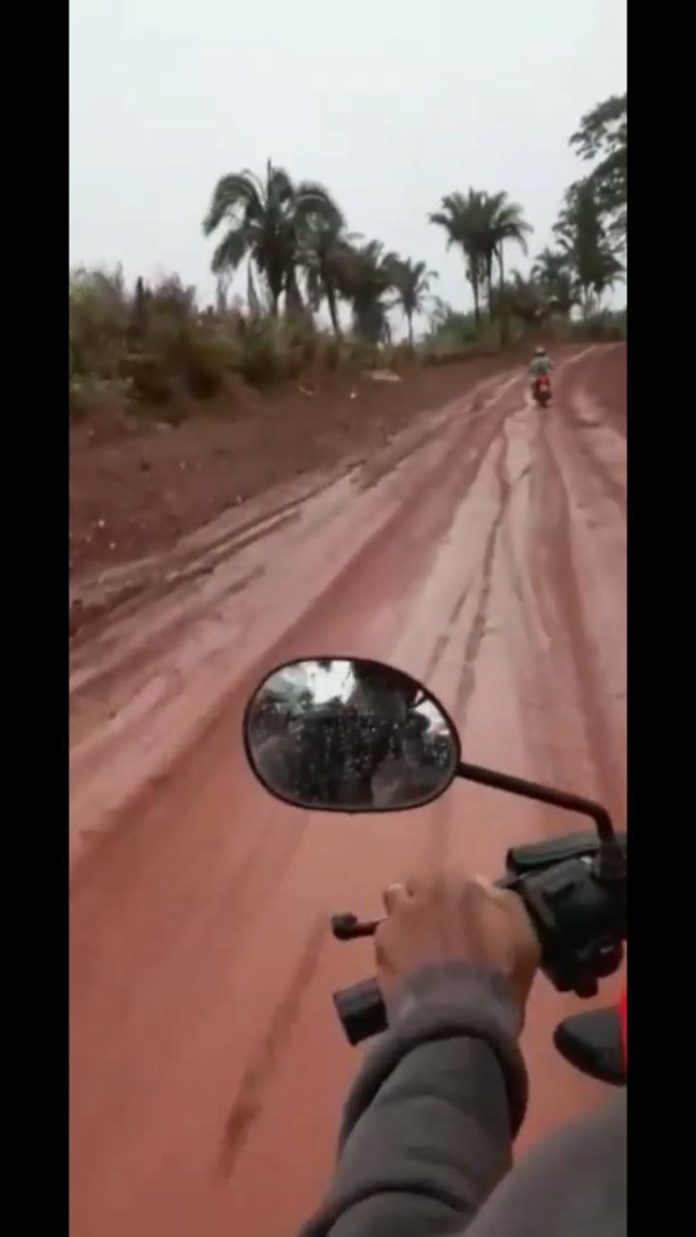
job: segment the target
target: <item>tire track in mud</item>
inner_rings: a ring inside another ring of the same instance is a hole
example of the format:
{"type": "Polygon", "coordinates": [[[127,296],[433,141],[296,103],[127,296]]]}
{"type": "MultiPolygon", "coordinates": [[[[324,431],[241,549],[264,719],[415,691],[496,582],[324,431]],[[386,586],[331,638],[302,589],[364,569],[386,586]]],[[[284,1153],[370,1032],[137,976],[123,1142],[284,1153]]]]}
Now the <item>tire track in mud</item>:
{"type": "Polygon", "coordinates": [[[215,1177],[226,1179],[232,1175],[238,1158],[263,1107],[266,1095],[287,1052],[291,1033],[299,1018],[304,997],[315,978],[328,935],[325,915],[315,917],[288,985],[273,1013],[258,1048],[246,1068],[224,1126],[215,1177]]]}
{"type": "MultiPolygon", "coordinates": [[[[79,590],[89,588],[89,582],[77,583],[71,607],[71,636],[76,646],[81,644],[86,628],[90,639],[115,618],[125,618],[148,602],[161,599],[183,584],[212,573],[217,565],[286,525],[297,521],[305,505],[348,477],[354,477],[358,491],[365,491],[374,487],[381,478],[402,464],[441,433],[442,425],[463,405],[460,398],[447,403],[444,410],[426,420],[423,427],[400,433],[370,459],[356,458],[296,495],[244,520],[208,541],[202,539],[203,529],[191,535],[172,552],[171,560],[179,565],[165,575],[155,573],[160,560],[155,558],[143,560],[143,567],[151,567],[150,575],[143,571],[143,579],[127,581],[100,601],[86,603],[79,590]]],[[[507,372],[474,387],[462,413],[472,422],[495,397],[495,388],[509,380],[514,371],[507,372]]],[[[233,505],[214,522],[219,522],[235,510],[233,505]]],[[[92,583],[95,587],[107,573],[101,573],[92,583]]]]}
{"type": "MultiPolygon", "coordinates": [[[[306,831],[302,823],[299,829],[267,834],[253,843],[235,870],[229,893],[218,894],[204,915],[190,920],[173,934],[166,914],[159,918],[164,932],[155,924],[144,923],[133,946],[133,959],[143,982],[157,996],[127,1009],[132,999],[126,974],[120,973],[109,958],[113,948],[123,957],[123,942],[108,939],[89,943],[73,936],[74,908],[71,912],[71,952],[80,951],[80,989],[70,988],[73,1023],[71,1054],[82,1061],[81,1087],[95,1107],[114,1102],[111,1079],[123,1072],[123,1065],[140,1042],[160,1042],[161,1056],[157,1073],[165,1066],[176,1069],[176,1061],[185,1061],[191,1044],[183,1047],[175,1032],[180,1020],[181,996],[177,976],[187,975],[189,1001],[199,1008],[213,1008],[220,984],[207,965],[201,970],[196,960],[209,952],[205,944],[215,940],[223,950],[225,985],[228,992],[237,981],[250,941],[267,913],[306,831]],[[119,978],[110,985],[109,1001],[94,1008],[88,994],[102,987],[95,982],[105,969],[119,978]],[[83,1051],[76,1027],[101,1044],[98,1060],[83,1051]],[[113,1030],[127,1016],[127,1032],[114,1037],[113,1030]]],[[[270,1027],[243,1078],[251,1072],[251,1098],[256,1097],[260,1073],[262,1082],[283,1053],[284,1032],[295,1020],[295,1010],[315,972],[307,965],[305,945],[300,966],[270,1023],[270,1027]]],[[[147,1106],[149,1089],[159,1084],[146,1070],[140,1078],[131,1076],[134,1097],[130,1107],[147,1106]]],[[[248,1124],[248,1084],[242,1090],[243,1125],[248,1124]]],[[[326,916],[318,916],[323,936],[328,937],[326,916]]],[[[238,986],[238,1002],[245,1001],[248,988],[238,986]]]]}
{"type": "MultiPolygon", "coordinates": [[[[515,599],[514,621],[508,626],[512,640],[522,638],[527,656],[513,658],[512,662],[523,686],[517,698],[524,702],[525,713],[520,731],[533,768],[540,751],[544,752],[544,768],[538,771],[539,780],[553,781],[560,786],[573,784],[572,771],[563,766],[555,743],[548,740],[557,732],[558,716],[558,700],[550,670],[547,650],[541,647],[539,622],[543,632],[543,600],[531,576],[531,588],[525,580],[515,547],[509,519],[503,519],[500,529],[500,548],[505,562],[504,575],[515,599]]],[[[518,493],[524,481],[528,480],[526,520],[534,515],[532,498],[535,484],[540,475],[539,440],[544,431],[547,414],[530,401],[527,406],[528,418],[527,426],[530,460],[515,479],[510,500],[518,493]]],[[[530,526],[528,531],[533,544],[536,539],[536,530],[530,526]]]]}
{"type": "MultiPolygon", "coordinates": [[[[122,681],[126,675],[136,673],[147,666],[154,653],[160,649],[164,640],[170,641],[181,635],[197,621],[211,616],[211,598],[206,598],[191,606],[167,623],[165,631],[155,630],[122,659],[111,665],[106,665],[90,674],[76,675],[78,682],[70,689],[71,707],[88,694],[107,691],[116,682],[122,681]]],[[[216,596],[214,604],[218,606],[242,591],[265,575],[265,567],[257,566],[231,582],[216,596]]]]}
{"type": "MultiPolygon", "coordinates": [[[[210,611],[211,604],[219,605],[265,575],[266,567],[258,566],[233,582],[213,599],[209,597],[192,604],[179,616],[169,620],[164,629],[155,631],[115,664],[107,665],[90,673],[77,671],[73,677],[79,680],[70,693],[79,706],[80,700],[97,689],[103,692],[128,672],[135,673],[148,663],[148,659],[164,640],[176,639],[187,627],[210,611]]],[[[323,605],[326,598],[346,587],[346,576],[355,570],[360,573],[362,563],[384,548],[383,543],[390,538],[395,526],[413,520],[413,507],[435,482],[439,473],[451,477],[451,456],[423,470],[408,495],[408,504],[399,501],[391,514],[368,539],[328,586],[298,617],[281,638],[292,635],[311,614],[314,607],[323,605]]],[[[398,442],[400,464],[408,463],[424,444],[455,429],[452,453],[463,451],[470,439],[473,443],[464,472],[469,474],[469,486],[474,482],[479,466],[487,451],[488,421],[468,414],[460,427],[452,420],[461,407],[461,401],[455,401],[437,418],[435,426],[428,425],[406,443],[398,442]],[[483,435],[483,445],[478,452],[476,446],[479,435],[483,435]]],[[[512,380],[508,376],[504,382],[497,380],[492,393],[479,403],[478,410],[503,398],[512,380]]],[[[492,413],[490,418],[494,431],[500,417],[492,413]]],[[[225,556],[225,551],[216,556],[216,566],[225,556]]],[[[307,500],[305,496],[293,502],[294,507],[307,500]]],[[[469,412],[473,404],[470,400],[465,409],[469,412]]],[[[324,485],[317,488],[317,492],[331,487],[324,485]]],[[[396,466],[390,456],[390,469],[396,466]]]]}
{"type": "Polygon", "coordinates": [[[602,423],[612,429],[625,441],[627,432],[627,411],[625,401],[626,391],[625,387],[626,381],[625,354],[626,348],[625,343],[610,347],[598,348],[587,359],[581,370],[582,386],[584,390],[597,392],[602,423]],[[623,384],[623,406],[621,411],[614,400],[605,400],[605,384],[608,379],[609,388],[615,390],[618,382],[619,390],[623,384]]]}
{"type": "MultiPolygon", "coordinates": [[[[461,507],[468,496],[490,451],[499,436],[501,448],[500,456],[495,465],[501,488],[501,500],[502,510],[495,519],[484,548],[483,561],[483,572],[492,571],[497,533],[508,502],[510,495],[505,493],[507,486],[511,489],[504,463],[507,452],[506,428],[510,417],[516,415],[518,408],[516,406],[500,414],[496,428],[481,453],[476,455],[474,475],[468,478],[466,487],[459,497],[458,507],[461,507]],[[491,551],[491,562],[486,569],[486,556],[489,551],[489,543],[491,551]]],[[[426,683],[433,674],[450,644],[452,633],[469,595],[472,581],[476,574],[475,570],[458,595],[448,617],[446,630],[437,637],[422,677],[426,683]]],[[[515,486],[523,480],[529,471],[526,467],[515,482],[515,486]]],[[[486,621],[484,616],[482,640],[486,630],[486,621]]]]}
{"type": "Polygon", "coordinates": [[[595,774],[599,796],[609,804],[616,802],[616,790],[620,777],[612,752],[612,730],[603,707],[603,676],[597,661],[593,636],[587,625],[573,557],[570,506],[564,476],[543,424],[537,442],[540,477],[543,491],[540,503],[540,511],[555,512],[556,520],[551,530],[550,521],[538,520],[538,534],[544,545],[546,561],[539,562],[539,546],[531,548],[537,560],[535,575],[556,615],[555,629],[566,634],[562,649],[557,638],[555,643],[567,666],[573,683],[583,732],[584,746],[595,774]]]}
{"type": "MultiPolygon", "coordinates": [[[[464,736],[469,703],[474,692],[476,679],[475,668],[477,658],[488,628],[488,612],[498,540],[514,487],[510,481],[506,463],[508,450],[506,431],[507,415],[499,426],[498,449],[494,464],[494,469],[499,488],[499,507],[486,538],[481,562],[479,591],[473,617],[464,645],[464,661],[455,692],[456,707],[454,713],[460,735],[464,736]]],[[[449,847],[449,813],[444,804],[436,804],[431,822],[429,848],[429,863],[431,870],[441,870],[449,847]]],[[[438,638],[429,662],[425,678],[427,683],[449,643],[455,623],[462,610],[470,589],[468,584],[458,596],[449,618],[448,631],[438,638]]],[[[515,485],[523,478],[524,473],[516,480],[515,485]]]]}
{"type": "MultiPolygon", "coordinates": [[[[202,543],[200,530],[185,544],[175,549],[170,559],[177,565],[165,574],[156,574],[161,559],[144,560],[151,568],[151,575],[143,574],[143,579],[128,581],[98,602],[85,602],[80,595],[80,588],[88,590],[89,582],[75,585],[75,597],[71,603],[72,636],[77,647],[83,643],[85,629],[89,629],[87,638],[92,639],[99,635],[100,623],[102,629],[116,618],[124,619],[149,601],[162,599],[183,584],[212,573],[219,564],[281,528],[298,520],[303,506],[335,485],[339,478],[333,473],[330,477],[270,509],[249,518],[208,541],[202,543]]],[[[350,476],[360,462],[349,465],[339,477],[350,476]]],[[[93,584],[97,587],[105,572],[93,584]]],[[[235,509],[231,506],[221,519],[235,509]]]]}
{"type": "MultiPolygon", "coordinates": [[[[277,827],[270,818],[261,828],[254,823],[250,844],[227,865],[227,877],[218,897],[234,930],[230,937],[235,955],[241,954],[249,936],[262,918],[280,883],[304,841],[308,825],[308,817],[301,817],[291,829],[277,827]]],[[[190,866],[180,849],[189,845],[190,830],[186,821],[178,836],[172,836],[168,822],[151,822],[162,838],[147,837],[149,820],[128,817],[118,830],[109,830],[101,840],[101,845],[90,852],[76,869],[71,884],[71,897],[78,897],[82,888],[90,889],[93,902],[95,898],[94,888],[101,877],[108,882],[110,901],[117,903],[127,896],[136,865],[124,863],[122,858],[131,852],[133,837],[141,836],[143,840],[137,874],[140,883],[146,885],[148,881],[147,861],[154,844],[158,858],[158,874],[170,866],[174,874],[190,866]]],[[[148,946],[156,944],[156,937],[150,929],[146,937],[148,946]]],[[[191,841],[193,851],[191,862],[196,861],[195,843],[191,841]]],[[[164,938],[165,947],[170,931],[167,927],[164,938]]],[[[171,896],[176,901],[176,890],[171,896]]]]}
{"type": "Polygon", "coordinates": [[[571,410],[571,423],[576,431],[572,434],[567,433],[567,426],[563,426],[562,432],[569,450],[576,450],[581,456],[588,471],[594,476],[606,498],[616,505],[621,515],[626,518],[627,505],[625,488],[612,475],[606,465],[592,448],[587,440],[588,433],[603,422],[590,423],[580,417],[573,403],[569,401],[568,406],[571,410]]]}
{"type": "MultiPolygon", "coordinates": [[[[573,367],[559,384],[559,401],[564,412],[554,422],[563,438],[564,449],[569,453],[575,451],[582,459],[588,473],[594,477],[605,497],[615,505],[624,519],[626,518],[626,488],[614,477],[604,461],[591,444],[592,430],[604,429],[619,435],[625,440],[625,426],[617,425],[617,417],[600,402],[589,398],[587,393],[591,380],[593,358],[590,356],[590,382],[585,366],[577,373],[573,367]],[[582,404],[591,404],[591,416],[582,416],[580,406],[582,404]]],[[[600,352],[594,359],[594,368],[604,359],[600,352]]]]}
{"type": "Polygon", "coordinates": [[[503,432],[494,466],[499,489],[499,508],[491,526],[485,544],[482,560],[480,589],[473,618],[464,646],[464,662],[456,690],[457,719],[461,735],[465,733],[469,703],[475,687],[475,665],[488,626],[488,610],[492,584],[493,571],[500,530],[508,508],[513,490],[507,468],[508,441],[503,432]]]}
{"type": "Polygon", "coordinates": [[[298,511],[293,511],[267,522],[262,530],[251,533],[245,537],[223,538],[223,543],[214,553],[209,549],[193,563],[180,569],[173,569],[155,583],[134,583],[127,585],[116,595],[103,601],[85,602],[77,596],[72,603],[70,612],[71,638],[83,637],[85,630],[91,628],[89,635],[91,639],[98,635],[97,620],[103,618],[107,620],[105,627],[114,620],[124,620],[149,602],[162,600],[185,585],[212,574],[221,563],[228,562],[232,557],[257,541],[297,521],[300,517],[298,511]]]}
{"type": "MultiPolygon", "coordinates": [[[[118,827],[109,829],[83,861],[93,888],[100,869],[106,880],[119,866],[110,851],[131,846],[133,834],[139,830],[147,841],[144,854],[157,853],[160,865],[171,851],[174,868],[178,862],[176,839],[167,839],[167,823],[146,820],[166,784],[168,798],[186,795],[189,782],[202,772],[196,769],[198,745],[206,744],[209,753],[227,742],[233,715],[238,721],[245,698],[263,667],[258,665],[230,694],[223,709],[214,715],[197,742],[169,773],[162,770],[156,784],[145,788],[143,794],[128,801],[118,827]],[[153,826],[163,834],[159,844],[146,836],[153,826]]],[[[249,939],[266,913],[271,898],[290,868],[303,841],[305,829],[277,832],[268,825],[230,872],[235,929],[233,973],[242,962],[249,939]]],[[[442,536],[460,502],[471,488],[492,444],[510,412],[503,407],[478,423],[475,430],[466,425],[456,434],[452,449],[436,472],[445,476],[447,491],[451,490],[451,500],[432,508],[424,503],[426,514],[422,542],[424,558],[431,553],[432,539],[442,536]],[[465,457],[464,465],[457,464],[460,457],[465,457]]],[[[350,598],[351,579],[374,573],[375,588],[384,586],[384,575],[396,557],[387,531],[380,530],[376,538],[348,565],[344,577],[332,586],[350,598]]],[[[324,594],[298,618],[294,639],[307,641],[312,627],[322,631],[325,608],[335,606],[330,589],[329,596],[324,594]]],[[[424,522],[412,489],[406,515],[400,506],[395,521],[424,522]]],[[[248,1095],[243,1097],[242,1114],[234,1116],[232,1144],[239,1138],[240,1124],[245,1130],[250,1120],[248,1095]]],[[[285,654],[279,649],[266,651],[263,661],[279,659],[285,654]]],[[[430,470],[420,483],[426,493],[434,483],[430,470]]],[[[292,633],[285,632],[280,642],[283,647],[293,640],[292,633]]],[[[442,483],[434,486],[439,501],[442,497],[442,483]]]]}
{"type": "MultiPolygon", "coordinates": [[[[533,762],[541,749],[545,752],[545,763],[551,774],[550,780],[559,785],[563,784],[565,774],[559,764],[555,745],[550,745],[544,739],[550,728],[555,726],[556,705],[552,686],[548,674],[547,660],[539,645],[539,639],[528,607],[535,605],[536,598],[525,589],[521,568],[515,550],[508,522],[504,520],[501,528],[500,545],[507,564],[507,573],[517,604],[516,616],[520,621],[525,647],[529,654],[532,668],[527,674],[525,657],[514,662],[524,687],[521,697],[527,707],[530,702],[533,706],[520,730],[533,762]],[[538,715],[544,719],[543,733],[537,719],[538,715]],[[530,730],[536,737],[531,739],[530,730]]],[[[532,472],[532,466],[528,465],[518,479],[518,484],[532,472]]]]}
{"type": "MultiPolygon", "coordinates": [[[[322,591],[301,610],[296,619],[247,666],[232,690],[214,704],[208,717],[199,721],[186,746],[194,756],[208,739],[217,719],[224,715],[228,720],[242,709],[244,699],[270,665],[295,656],[304,656],[313,639],[317,648],[326,642],[326,630],[332,630],[334,643],[352,644],[356,628],[361,631],[365,603],[352,603],[353,597],[363,598],[373,593],[383,599],[382,613],[393,612],[390,622],[398,621],[397,603],[412,592],[413,584],[403,576],[404,543],[408,546],[411,570],[416,576],[426,571],[433,547],[447,532],[457,508],[473,484],[491,444],[511,410],[506,403],[508,382],[502,391],[498,390],[489,414],[471,424],[448,421],[441,429],[447,447],[419,471],[417,457],[411,461],[409,473],[402,477],[403,489],[391,510],[322,591]]],[[[150,778],[131,789],[109,810],[108,832],[127,816],[134,818],[149,789],[150,778]]],[[[161,761],[156,775],[159,785],[168,781],[176,765],[181,766],[186,753],[176,750],[168,761],[161,761]]],[[[101,823],[88,841],[91,846],[100,846],[101,823]]],[[[83,855],[84,836],[81,831],[79,853],[83,855]]]]}
{"type": "MultiPolygon", "coordinates": [[[[326,625],[325,614],[344,615],[341,625],[352,633],[357,615],[351,612],[350,598],[357,592],[388,592],[393,577],[404,579],[394,539],[397,532],[399,543],[410,537],[410,563],[414,577],[423,571],[432,555],[432,546],[445,536],[459,507],[472,488],[491,446],[513,409],[503,407],[473,424],[467,421],[454,435],[447,455],[419,477],[393,511],[328,585],[268,649],[244,677],[244,690],[249,690],[268,667],[293,656],[306,655],[308,638],[315,632],[320,633],[328,626],[336,631],[336,619],[326,625]],[[430,493],[437,501],[431,505],[425,501],[430,493]]],[[[413,591],[413,576],[406,586],[409,593],[413,591]]]]}
{"type": "Polygon", "coordinates": [[[470,430],[496,400],[516,378],[516,371],[511,370],[487,380],[474,388],[466,402],[462,405],[462,399],[451,400],[418,435],[405,444],[402,436],[394,439],[393,443],[371,461],[364,461],[362,469],[356,476],[357,488],[364,491],[372,488],[386,475],[412,456],[420,449],[441,435],[443,428],[455,415],[465,419],[466,429],[470,430]]]}

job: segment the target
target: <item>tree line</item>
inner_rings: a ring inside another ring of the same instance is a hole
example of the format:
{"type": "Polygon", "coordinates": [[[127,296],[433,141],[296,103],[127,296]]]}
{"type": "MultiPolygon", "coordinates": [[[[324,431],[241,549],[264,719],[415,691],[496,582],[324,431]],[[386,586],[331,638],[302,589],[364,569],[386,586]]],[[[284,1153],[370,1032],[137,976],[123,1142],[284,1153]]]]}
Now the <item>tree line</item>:
{"type": "MultiPolygon", "coordinates": [[[[343,212],[326,187],[316,181],[293,181],[288,172],[269,161],[262,177],[247,170],[223,176],[216,184],[203,226],[205,236],[220,235],[211,265],[218,282],[218,306],[223,309],[230,281],[242,262],[247,261],[247,311],[277,317],[282,307],[288,315],[313,315],[325,304],[337,339],[342,335],[340,304],[348,305],[355,335],[373,344],[389,340],[389,312],[398,306],[403,314],[412,345],[414,317],[433,306],[436,320],[453,312],[430,292],[436,272],[428,270],[426,264],[387,250],[381,241],[369,240],[349,231],[343,212]]],[[[520,206],[503,191],[492,193],[471,188],[446,194],[428,220],[443,231],[447,248],[459,249],[472,293],[476,328],[484,315],[499,321],[503,343],[511,316],[538,323],[553,313],[569,317],[576,306],[586,318],[597,312],[605,293],[623,276],[626,238],[627,98],[625,94],[608,98],[585,114],[569,143],[591,170],[567,189],[554,230],[554,244],[536,255],[529,277],[506,271],[506,253],[513,244],[526,254],[533,229],[520,206]]]]}

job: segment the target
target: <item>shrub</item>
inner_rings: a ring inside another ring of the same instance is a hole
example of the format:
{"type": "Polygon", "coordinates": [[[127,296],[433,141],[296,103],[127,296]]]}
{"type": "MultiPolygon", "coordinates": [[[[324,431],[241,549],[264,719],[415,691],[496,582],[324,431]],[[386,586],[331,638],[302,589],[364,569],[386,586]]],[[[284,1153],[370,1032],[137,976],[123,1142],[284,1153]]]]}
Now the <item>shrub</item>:
{"type": "Polygon", "coordinates": [[[256,389],[306,373],[314,374],[399,367],[417,362],[439,363],[493,350],[498,346],[490,326],[473,333],[470,316],[448,312],[446,320],[425,342],[413,350],[408,344],[380,345],[355,338],[339,338],[315,326],[308,314],[275,318],[260,314],[245,316],[238,309],[198,312],[193,288],[184,286],[176,276],[164,277],[152,288],[139,279],[132,293],[126,289],[121,270],[73,271],[70,281],[70,327],[69,356],[71,416],[84,415],[93,405],[119,397],[158,409],[158,415],[186,415],[187,399],[204,400],[232,387],[235,375],[256,389]]]}
{"type": "Polygon", "coordinates": [[[130,402],[133,392],[131,382],[125,379],[108,379],[91,376],[78,376],[72,375],[69,384],[69,414],[72,419],[78,421],[84,419],[96,410],[115,405],[122,407],[130,402]]]}
{"type": "Polygon", "coordinates": [[[138,351],[129,353],[124,356],[121,363],[123,376],[131,381],[135,397],[146,403],[158,406],[168,401],[174,392],[174,383],[170,368],[162,356],[155,353],[138,351]]]}

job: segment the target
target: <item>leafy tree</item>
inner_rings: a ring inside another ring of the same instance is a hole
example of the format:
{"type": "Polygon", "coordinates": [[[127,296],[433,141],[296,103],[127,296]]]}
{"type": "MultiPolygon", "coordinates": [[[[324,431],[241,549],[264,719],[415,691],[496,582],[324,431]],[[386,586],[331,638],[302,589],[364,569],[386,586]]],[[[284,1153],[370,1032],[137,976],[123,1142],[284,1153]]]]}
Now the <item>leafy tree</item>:
{"type": "Polygon", "coordinates": [[[531,274],[549,307],[565,317],[569,317],[573,307],[578,301],[577,285],[569,263],[568,255],[560,250],[553,251],[547,247],[535,259],[531,274]]]}
{"type": "Polygon", "coordinates": [[[429,317],[429,327],[427,337],[428,343],[446,347],[460,347],[475,340],[476,334],[476,324],[473,314],[454,310],[451,306],[438,297],[433,297],[434,305],[429,317]]]}
{"type": "Polygon", "coordinates": [[[537,326],[547,317],[549,307],[540,287],[533,278],[528,278],[514,270],[508,280],[493,293],[493,303],[495,312],[506,318],[513,316],[530,326],[537,326]]]}
{"type": "Polygon", "coordinates": [[[581,118],[579,129],[572,135],[570,142],[582,159],[588,161],[599,160],[587,178],[592,186],[599,209],[608,219],[610,235],[625,248],[627,217],[627,93],[620,96],[612,96],[599,104],[581,118]]]}
{"type": "Polygon", "coordinates": [[[576,279],[584,316],[587,317],[595,311],[604,292],[616,283],[622,274],[623,268],[616,256],[603,221],[603,214],[593,183],[588,179],[571,186],[566,193],[564,205],[554,229],[567,264],[576,279]]]}

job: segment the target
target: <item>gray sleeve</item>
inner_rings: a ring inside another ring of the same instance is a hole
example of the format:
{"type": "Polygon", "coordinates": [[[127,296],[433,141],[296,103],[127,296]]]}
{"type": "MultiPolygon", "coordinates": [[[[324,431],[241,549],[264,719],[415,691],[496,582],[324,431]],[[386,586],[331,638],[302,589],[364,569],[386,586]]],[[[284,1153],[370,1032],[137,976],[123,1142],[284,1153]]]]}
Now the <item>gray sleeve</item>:
{"type": "Polygon", "coordinates": [[[517,1015],[502,978],[464,966],[450,966],[423,972],[410,985],[390,1019],[390,1029],[362,1067],[345,1108],[337,1173],[324,1206],[303,1231],[303,1237],[428,1237],[463,1230],[510,1165],[512,1139],[523,1117],[526,1100],[526,1076],[517,1045],[517,1015]]]}
{"type": "Polygon", "coordinates": [[[493,1193],[467,1231],[467,1237],[538,1237],[542,1233],[547,1237],[625,1237],[627,1228],[627,1130],[625,1094],[620,1094],[586,1117],[565,1125],[528,1153],[493,1193]]]}

